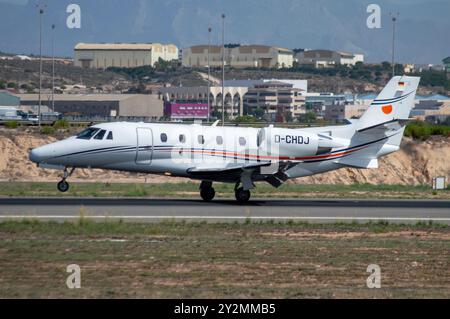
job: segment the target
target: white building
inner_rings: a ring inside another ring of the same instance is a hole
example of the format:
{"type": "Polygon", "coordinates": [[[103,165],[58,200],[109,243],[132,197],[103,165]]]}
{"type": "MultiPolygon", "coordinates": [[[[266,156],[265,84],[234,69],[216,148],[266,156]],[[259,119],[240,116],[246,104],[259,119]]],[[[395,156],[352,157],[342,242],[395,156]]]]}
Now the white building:
{"type": "Polygon", "coordinates": [[[358,62],[364,62],[364,55],[344,52],[333,51],[329,50],[306,50],[295,53],[295,58],[298,63],[302,65],[311,65],[317,68],[322,68],[333,67],[337,65],[354,65],[358,62]]]}
{"type": "Polygon", "coordinates": [[[133,44],[119,43],[115,44],[79,43],[75,47],[75,52],[74,65],[85,68],[95,68],[104,69],[110,67],[135,67],[148,65],[153,66],[160,58],[165,61],[178,60],[178,49],[175,45],[171,44],[166,45],[157,43],[145,44],[133,44]]]}
{"type": "MultiPolygon", "coordinates": [[[[262,45],[240,45],[232,48],[225,48],[224,54],[225,64],[232,67],[239,68],[253,67],[258,68],[288,68],[293,66],[293,51],[288,49],[279,47],[262,45]]],[[[208,50],[209,52],[210,67],[222,67],[222,47],[213,45],[198,45],[183,49],[182,60],[182,65],[188,67],[208,67],[208,50]]]]}

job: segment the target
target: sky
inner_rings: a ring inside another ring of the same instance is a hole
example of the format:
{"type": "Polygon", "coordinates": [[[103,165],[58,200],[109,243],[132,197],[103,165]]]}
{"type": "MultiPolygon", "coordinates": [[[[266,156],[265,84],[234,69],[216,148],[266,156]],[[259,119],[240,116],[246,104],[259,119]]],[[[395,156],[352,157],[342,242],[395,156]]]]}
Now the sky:
{"type": "Polygon", "coordinates": [[[180,48],[208,42],[208,26],[212,27],[212,43],[221,43],[221,13],[225,13],[225,42],[230,43],[275,45],[290,48],[331,49],[365,54],[367,62],[391,61],[392,24],[389,13],[399,13],[396,36],[396,61],[404,63],[428,63],[439,64],[443,58],[450,56],[450,0],[225,0],[40,0],[0,0],[0,51],[13,53],[30,54],[39,52],[39,17],[37,3],[44,7],[43,24],[43,53],[51,55],[51,25],[55,24],[55,50],[57,55],[72,57],[75,44],[79,42],[150,42],[173,43],[180,48]],[[68,4],[79,4],[81,11],[81,29],[68,29],[66,22],[69,15],[66,11],[68,4]],[[368,29],[366,22],[368,17],[367,6],[372,3],[379,5],[381,9],[381,29],[368,29]]]}

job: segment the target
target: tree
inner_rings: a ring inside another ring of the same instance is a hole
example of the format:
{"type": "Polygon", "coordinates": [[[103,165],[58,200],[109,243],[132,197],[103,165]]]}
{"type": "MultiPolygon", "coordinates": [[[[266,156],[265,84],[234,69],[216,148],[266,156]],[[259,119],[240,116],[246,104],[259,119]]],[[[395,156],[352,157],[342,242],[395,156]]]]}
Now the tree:
{"type": "Polygon", "coordinates": [[[304,114],[300,114],[298,118],[299,122],[304,123],[310,123],[315,122],[317,118],[315,113],[313,112],[308,112],[304,114]]]}
{"type": "Polygon", "coordinates": [[[253,123],[257,121],[257,120],[254,116],[250,115],[245,115],[243,116],[239,116],[234,119],[233,122],[238,123],[253,123]]]}
{"type": "Polygon", "coordinates": [[[390,70],[391,68],[391,63],[390,63],[386,61],[385,61],[381,63],[383,70],[390,70]]]}
{"type": "Polygon", "coordinates": [[[265,111],[261,108],[257,108],[255,109],[251,112],[249,112],[249,115],[252,115],[258,119],[262,119],[264,117],[265,111]]]}

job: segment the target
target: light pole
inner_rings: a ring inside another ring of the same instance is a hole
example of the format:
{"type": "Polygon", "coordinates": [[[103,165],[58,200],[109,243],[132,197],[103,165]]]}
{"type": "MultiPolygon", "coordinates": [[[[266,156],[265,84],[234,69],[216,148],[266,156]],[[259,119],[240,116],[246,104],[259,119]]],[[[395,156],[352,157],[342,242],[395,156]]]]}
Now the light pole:
{"type": "Polygon", "coordinates": [[[224,43],[225,25],[225,14],[222,14],[222,61],[222,126],[224,126],[225,120],[225,103],[224,90],[225,70],[225,47],[224,43]]]}
{"type": "Polygon", "coordinates": [[[52,109],[53,113],[55,109],[54,106],[54,96],[55,84],[54,80],[55,74],[55,68],[54,49],[54,40],[55,24],[52,24],[52,96],[52,109]]]}
{"type": "Polygon", "coordinates": [[[39,128],[41,125],[41,106],[42,102],[41,100],[42,80],[42,17],[44,13],[43,6],[41,5],[36,5],[39,9],[39,94],[38,101],[39,99],[38,106],[38,122],[39,128]]]}
{"type": "Polygon", "coordinates": [[[209,124],[210,118],[210,55],[211,37],[211,33],[212,29],[210,26],[208,29],[208,83],[207,96],[208,112],[208,116],[207,120],[209,124]]]}
{"type": "Polygon", "coordinates": [[[399,15],[398,11],[396,15],[390,13],[390,15],[392,19],[393,26],[392,31],[392,77],[396,76],[395,75],[395,28],[397,19],[399,15]]]}

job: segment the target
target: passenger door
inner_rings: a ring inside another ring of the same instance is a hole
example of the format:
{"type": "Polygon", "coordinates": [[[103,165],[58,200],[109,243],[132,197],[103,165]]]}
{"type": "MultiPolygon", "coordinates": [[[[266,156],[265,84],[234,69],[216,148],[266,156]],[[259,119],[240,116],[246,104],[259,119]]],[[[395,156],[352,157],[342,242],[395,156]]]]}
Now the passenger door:
{"type": "Polygon", "coordinates": [[[137,137],[136,164],[141,165],[150,165],[152,161],[153,147],[153,134],[151,128],[137,128],[137,137]]]}

